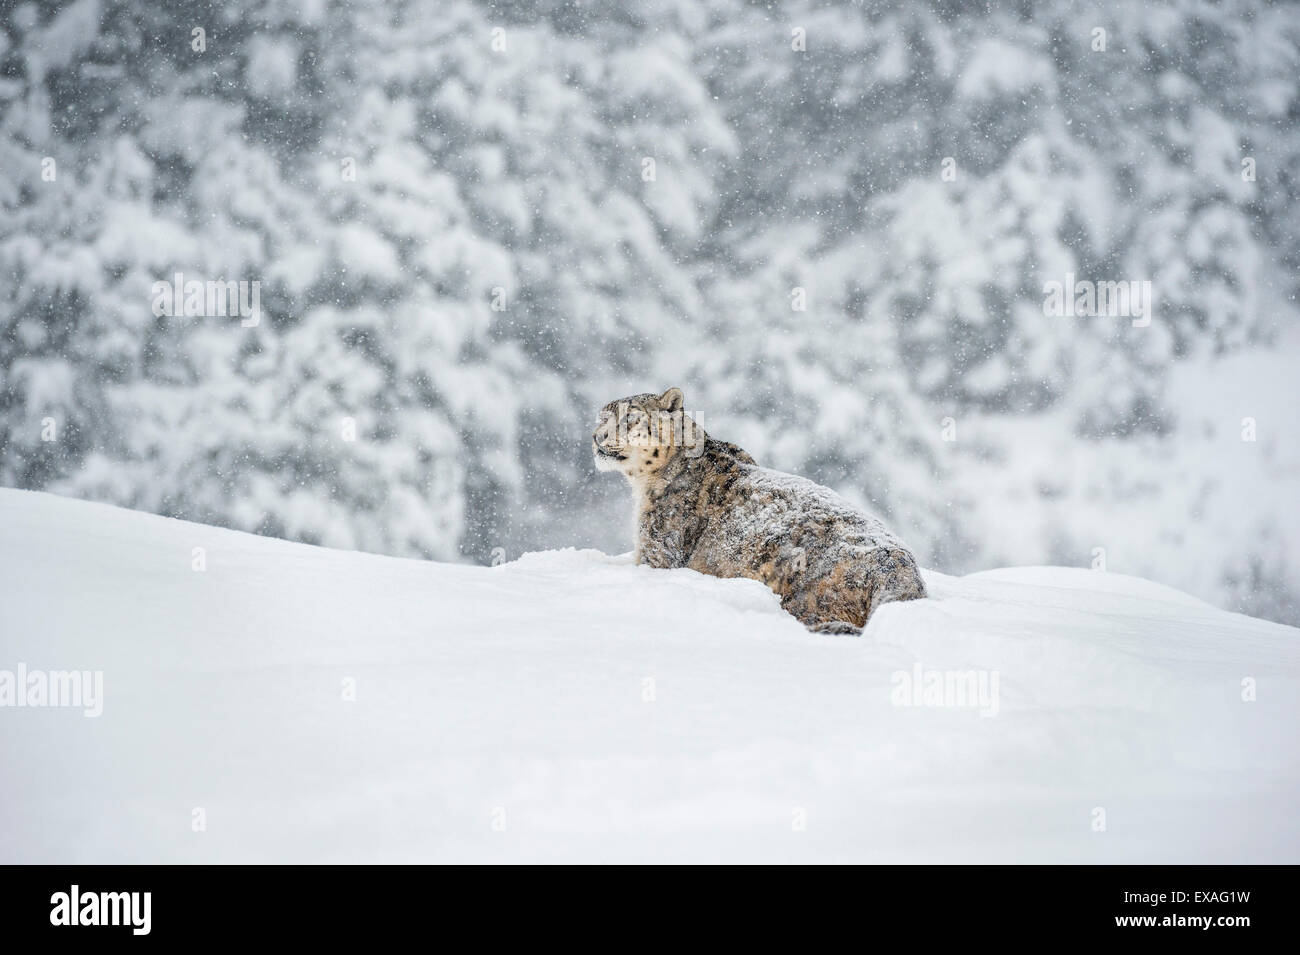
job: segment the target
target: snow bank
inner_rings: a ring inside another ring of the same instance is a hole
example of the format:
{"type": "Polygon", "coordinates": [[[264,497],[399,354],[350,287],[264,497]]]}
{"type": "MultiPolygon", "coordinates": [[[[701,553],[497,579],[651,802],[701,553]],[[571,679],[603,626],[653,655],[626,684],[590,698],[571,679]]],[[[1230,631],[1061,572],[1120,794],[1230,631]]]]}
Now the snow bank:
{"type": "Polygon", "coordinates": [[[0,708],[0,862],[477,861],[605,860],[1231,862],[1298,862],[1300,631],[1218,610],[1166,587],[1119,575],[1057,568],[999,570],[957,578],[927,573],[933,599],[883,607],[861,639],[808,635],[759,584],[644,568],[594,551],[545,551],[493,568],[409,561],[304,546],[47,495],[0,489],[0,671],[103,671],[103,715],[39,706],[0,708]]]}

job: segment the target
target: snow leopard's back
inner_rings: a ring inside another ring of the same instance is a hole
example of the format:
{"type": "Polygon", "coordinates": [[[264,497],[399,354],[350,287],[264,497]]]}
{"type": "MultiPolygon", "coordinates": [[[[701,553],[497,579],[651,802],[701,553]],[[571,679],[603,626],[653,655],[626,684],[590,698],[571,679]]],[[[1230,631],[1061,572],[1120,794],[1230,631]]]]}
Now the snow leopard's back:
{"type": "Polygon", "coordinates": [[[765,583],[781,597],[783,607],[811,628],[848,631],[861,628],[879,603],[925,597],[925,587],[912,553],[878,518],[864,514],[831,490],[806,479],[757,466],[741,448],[709,438],[702,454],[644,503],[639,524],[639,551],[645,561],[657,566],[683,566],[718,577],[748,577],[765,583]]]}

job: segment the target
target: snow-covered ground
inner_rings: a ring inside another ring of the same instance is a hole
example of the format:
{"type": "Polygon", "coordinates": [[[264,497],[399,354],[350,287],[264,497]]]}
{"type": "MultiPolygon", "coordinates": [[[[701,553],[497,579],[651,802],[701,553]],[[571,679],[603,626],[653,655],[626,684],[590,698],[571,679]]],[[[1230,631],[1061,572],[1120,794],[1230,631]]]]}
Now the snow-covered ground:
{"type": "Polygon", "coordinates": [[[1221,611],[1163,586],[1115,574],[1057,567],[999,570],[956,578],[928,572],[932,600],[884,607],[861,638],[809,635],[757,583],[636,567],[627,558],[573,550],[538,553],[492,568],[400,560],[293,544],[43,494],[0,489],[0,671],[103,671],[103,715],[37,706],[0,709],[0,862],[753,860],[757,861],[1300,862],[1300,744],[1300,631],[1221,611]],[[985,694],[978,705],[929,706],[905,685],[919,674],[972,671],[985,694]]]}

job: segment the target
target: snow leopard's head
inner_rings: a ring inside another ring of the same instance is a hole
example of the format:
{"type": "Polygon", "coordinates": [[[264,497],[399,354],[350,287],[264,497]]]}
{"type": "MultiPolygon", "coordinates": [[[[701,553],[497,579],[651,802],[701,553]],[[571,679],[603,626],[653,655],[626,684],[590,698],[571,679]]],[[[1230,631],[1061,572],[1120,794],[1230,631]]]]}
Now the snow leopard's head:
{"type": "Polygon", "coordinates": [[[662,394],[640,394],[612,401],[601,410],[598,425],[593,435],[593,455],[598,469],[619,472],[633,480],[639,480],[660,470],[683,448],[691,449],[703,441],[703,434],[683,409],[683,394],[679,388],[670,388],[662,394]]]}

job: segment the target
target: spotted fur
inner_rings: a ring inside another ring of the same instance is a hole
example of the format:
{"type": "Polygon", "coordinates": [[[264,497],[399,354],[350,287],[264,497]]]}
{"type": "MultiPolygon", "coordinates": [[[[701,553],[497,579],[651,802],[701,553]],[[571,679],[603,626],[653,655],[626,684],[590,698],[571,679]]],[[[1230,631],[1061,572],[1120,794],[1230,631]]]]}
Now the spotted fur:
{"type": "Polygon", "coordinates": [[[636,562],[662,568],[686,567],[718,577],[745,577],[761,581],[779,595],[783,607],[811,629],[831,633],[857,633],[881,603],[927,596],[914,556],[878,519],[862,513],[832,491],[805,479],[761,467],[738,446],[709,437],[683,410],[682,392],[674,387],[661,395],[640,394],[606,404],[592,442],[597,468],[621,472],[630,482],[637,502],[636,562]]]}

